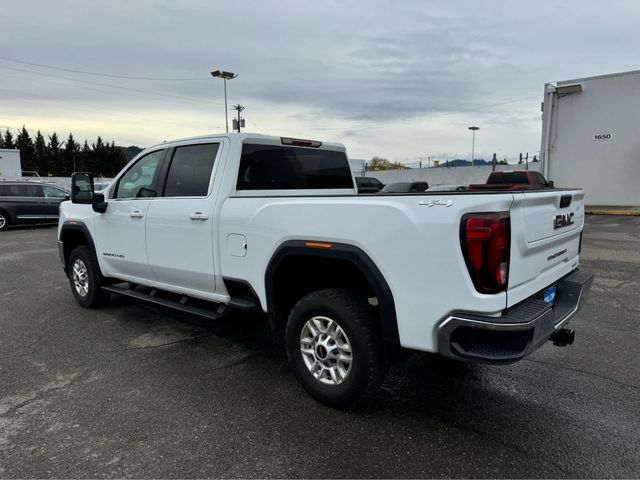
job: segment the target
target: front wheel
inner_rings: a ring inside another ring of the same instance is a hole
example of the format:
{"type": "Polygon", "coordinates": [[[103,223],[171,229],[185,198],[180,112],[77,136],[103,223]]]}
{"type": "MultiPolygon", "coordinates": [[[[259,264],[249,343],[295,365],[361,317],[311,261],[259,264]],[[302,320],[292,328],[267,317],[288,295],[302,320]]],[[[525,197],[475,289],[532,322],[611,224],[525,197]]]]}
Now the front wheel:
{"type": "Polygon", "coordinates": [[[75,298],[79,305],[85,308],[90,308],[102,305],[106,303],[109,297],[109,293],[101,289],[101,279],[99,267],[94,260],[88,247],[84,245],[73,248],[69,258],[69,271],[68,273],[70,285],[75,298]]]}
{"type": "Polygon", "coordinates": [[[384,379],[386,370],[379,325],[366,299],[347,289],[334,288],[317,291],[304,296],[293,308],[288,319],[286,334],[286,347],[290,364],[299,382],[312,397],[330,406],[346,406],[366,400],[376,391],[384,379]]]}

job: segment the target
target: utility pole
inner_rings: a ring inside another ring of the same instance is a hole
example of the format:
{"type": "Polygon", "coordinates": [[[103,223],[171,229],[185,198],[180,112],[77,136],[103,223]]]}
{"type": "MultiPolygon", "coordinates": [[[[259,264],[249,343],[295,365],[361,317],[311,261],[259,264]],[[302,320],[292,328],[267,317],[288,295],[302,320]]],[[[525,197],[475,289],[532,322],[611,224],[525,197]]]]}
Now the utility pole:
{"type": "Polygon", "coordinates": [[[528,152],[526,152],[525,160],[526,170],[528,170],[528,152]]]}
{"type": "Polygon", "coordinates": [[[418,157],[420,158],[420,164],[419,168],[422,169],[423,167],[423,159],[422,157],[418,157]]]}
{"type": "Polygon", "coordinates": [[[241,118],[241,113],[245,108],[245,107],[239,104],[238,104],[233,107],[233,109],[237,111],[237,120],[234,120],[234,125],[237,129],[238,133],[240,133],[242,125],[243,127],[244,125],[244,119],[241,118]]]}
{"type": "Polygon", "coordinates": [[[467,129],[472,131],[472,157],[471,164],[472,162],[472,167],[475,166],[475,135],[477,130],[478,132],[479,128],[480,127],[475,126],[471,126],[467,129]]]}

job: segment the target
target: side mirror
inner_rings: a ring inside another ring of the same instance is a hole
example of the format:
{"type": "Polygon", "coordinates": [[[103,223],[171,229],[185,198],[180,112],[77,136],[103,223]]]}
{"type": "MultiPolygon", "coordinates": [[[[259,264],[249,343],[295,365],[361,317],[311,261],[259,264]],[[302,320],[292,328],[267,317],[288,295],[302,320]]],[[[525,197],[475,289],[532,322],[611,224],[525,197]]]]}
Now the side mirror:
{"type": "Polygon", "coordinates": [[[71,187],[70,198],[72,203],[83,204],[92,204],[93,202],[94,189],[93,182],[93,176],[88,173],[73,173],[71,181],[71,187]]]}
{"type": "Polygon", "coordinates": [[[108,204],[105,200],[104,194],[102,193],[94,193],[92,206],[94,211],[98,213],[105,213],[107,209],[108,204]]]}
{"type": "Polygon", "coordinates": [[[108,204],[105,200],[104,195],[95,193],[93,176],[89,173],[73,173],[71,181],[71,189],[70,198],[72,203],[83,204],[90,204],[95,212],[102,213],[106,212],[108,204]]]}
{"type": "Polygon", "coordinates": [[[548,182],[547,180],[547,185],[545,185],[549,188],[554,188],[554,181],[550,180],[548,182]]]}

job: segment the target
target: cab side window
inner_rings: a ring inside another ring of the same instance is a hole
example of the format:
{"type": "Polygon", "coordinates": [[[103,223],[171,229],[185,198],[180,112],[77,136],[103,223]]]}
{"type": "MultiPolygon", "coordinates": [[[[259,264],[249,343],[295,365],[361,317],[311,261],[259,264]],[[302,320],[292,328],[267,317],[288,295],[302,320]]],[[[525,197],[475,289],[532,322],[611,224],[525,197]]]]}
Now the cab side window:
{"type": "Polygon", "coordinates": [[[156,185],[164,150],[159,150],[150,153],[138,160],[119,180],[113,198],[120,199],[157,197],[156,185]]]}
{"type": "Polygon", "coordinates": [[[219,144],[199,144],[177,147],[175,150],[169,167],[164,190],[163,197],[202,197],[207,196],[211,175],[219,144]]]}

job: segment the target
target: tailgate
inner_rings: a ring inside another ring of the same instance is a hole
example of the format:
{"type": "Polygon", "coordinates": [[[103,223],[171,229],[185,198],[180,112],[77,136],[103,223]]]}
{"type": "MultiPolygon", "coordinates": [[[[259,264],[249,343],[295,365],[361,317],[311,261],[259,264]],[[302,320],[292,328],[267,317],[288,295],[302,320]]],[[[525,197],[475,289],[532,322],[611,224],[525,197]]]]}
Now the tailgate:
{"type": "Polygon", "coordinates": [[[511,256],[509,276],[509,288],[507,294],[507,307],[516,304],[548,286],[577,267],[581,232],[584,224],[584,192],[580,190],[551,190],[514,193],[514,203],[511,210],[511,256]]]}

